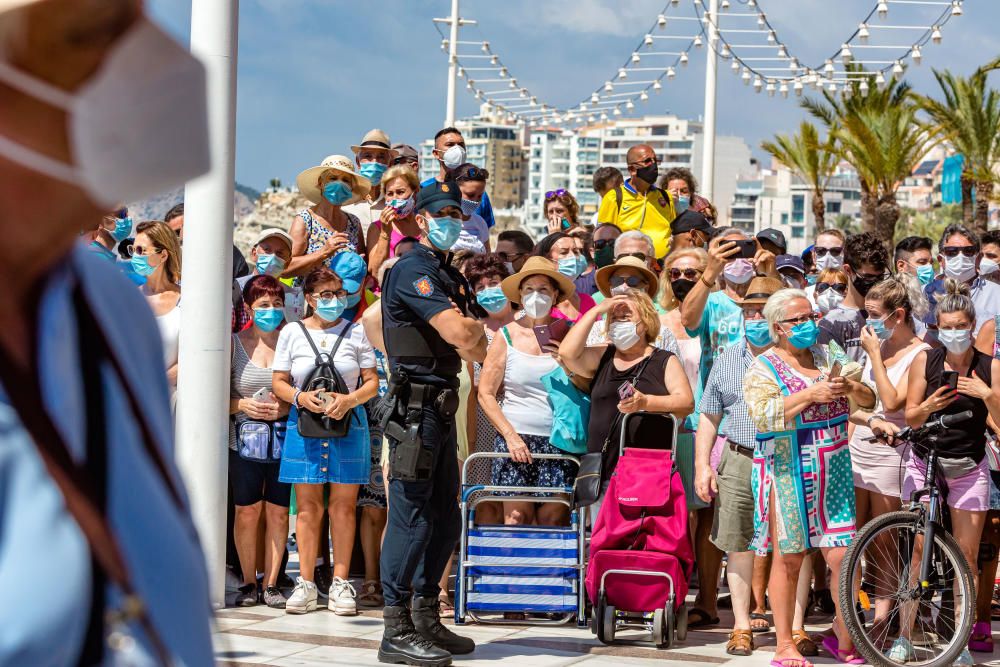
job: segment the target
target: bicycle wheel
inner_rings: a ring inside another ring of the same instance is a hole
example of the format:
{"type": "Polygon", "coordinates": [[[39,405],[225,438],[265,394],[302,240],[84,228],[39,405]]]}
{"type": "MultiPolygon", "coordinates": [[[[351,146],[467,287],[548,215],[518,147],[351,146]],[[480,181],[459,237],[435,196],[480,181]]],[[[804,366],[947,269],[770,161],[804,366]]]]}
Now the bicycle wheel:
{"type": "Polygon", "coordinates": [[[971,572],[955,539],[941,528],[934,536],[931,574],[925,587],[918,580],[923,543],[924,517],[920,512],[898,511],[880,516],[865,525],[845,554],[840,575],[840,611],[857,650],[870,664],[882,667],[896,667],[903,664],[927,667],[949,667],[966,646],[972,629],[975,597],[971,572]]]}

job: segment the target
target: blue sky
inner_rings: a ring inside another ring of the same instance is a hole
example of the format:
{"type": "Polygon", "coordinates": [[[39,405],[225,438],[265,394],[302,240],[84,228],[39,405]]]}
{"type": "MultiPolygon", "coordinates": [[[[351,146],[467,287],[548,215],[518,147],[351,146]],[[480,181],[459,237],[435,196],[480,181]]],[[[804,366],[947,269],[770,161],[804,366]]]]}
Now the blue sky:
{"type": "MultiPolygon", "coordinates": [[[[261,189],[274,176],[289,184],[298,172],[332,153],[350,154],[349,148],[370,128],[381,127],[396,141],[418,144],[441,128],[445,110],[446,58],[431,19],[449,14],[449,0],[243,0],[241,4],[237,138],[237,181],[261,189]]],[[[487,39],[520,82],[544,101],[561,106],[576,103],[613,75],[645,33],[667,0],[462,0],[462,15],[479,20],[461,39],[487,39]]],[[[803,63],[819,63],[834,52],[875,4],[875,0],[757,0],[780,37],[803,63]]],[[[943,44],[926,46],[923,66],[910,67],[906,77],[920,92],[935,92],[931,67],[966,73],[1000,53],[1000,3],[995,0],[965,0],[965,13],[945,26],[943,44]]],[[[761,140],[794,128],[803,116],[794,100],[755,94],[722,64],[718,98],[718,133],[744,136],[755,152],[761,140]]],[[[705,51],[691,53],[691,64],[638,111],[698,118],[703,111],[705,51]]],[[[147,0],[152,15],[186,44],[188,39],[191,0],[147,0]]],[[[458,116],[474,114],[479,105],[459,82],[458,116]]],[[[903,7],[898,11],[929,12],[925,7],[903,7]]]]}

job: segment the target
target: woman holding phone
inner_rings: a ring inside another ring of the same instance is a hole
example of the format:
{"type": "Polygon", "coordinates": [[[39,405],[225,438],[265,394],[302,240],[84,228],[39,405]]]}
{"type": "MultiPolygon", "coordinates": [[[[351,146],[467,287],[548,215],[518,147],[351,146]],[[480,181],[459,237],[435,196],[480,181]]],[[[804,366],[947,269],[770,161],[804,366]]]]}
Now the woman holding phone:
{"type": "MultiPolygon", "coordinates": [[[[525,315],[500,329],[489,348],[478,385],[479,405],[497,431],[494,451],[510,453],[510,458],[496,459],[493,465],[493,484],[505,486],[573,486],[577,467],[570,462],[550,459],[533,460],[532,454],[564,454],[550,443],[553,415],[541,377],[557,368],[560,362],[554,339],[561,339],[567,325],[552,317],[553,305],[573,296],[574,286],[569,278],[556,270],[551,261],[537,256],[528,259],[520,271],[502,281],[501,288],[510,303],[519,304],[525,315]],[[496,397],[502,383],[504,390],[504,405],[500,406],[496,397]]],[[[505,524],[563,525],[568,520],[568,508],[562,503],[545,503],[503,502],[505,524]]]]}
{"type": "MultiPolygon", "coordinates": [[[[938,437],[938,458],[948,486],[947,502],[951,519],[951,530],[973,572],[978,572],[977,561],[980,540],[989,506],[990,475],[986,455],[986,439],[987,417],[1000,424],[1000,388],[991,381],[995,374],[1000,378],[1000,362],[972,346],[976,315],[968,286],[949,278],[944,280],[945,294],[937,298],[938,341],[944,346],[919,353],[910,368],[908,382],[905,418],[908,425],[915,428],[938,416],[972,411],[972,417],[944,430],[938,437]]],[[[902,492],[904,500],[925,485],[925,453],[912,446],[903,456],[905,471],[902,492]]],[[[900,634],[889,652],[890,659],[901,662],[914,658],[912,640],[913,612],[901,614],[900,634]]],[[[966,649],[953,664],[971,666],[974,662],[966,649]]]]}
{"type": "Polygon", "coordinates": [[[340,278],[325,265],[312,270],[305,278],[303,288],[310,315],[298,323],[284,327],[278,339],[273,364],[273,393],[291,406],[279,477],[280,481],[294,484],[298,509],[296,530],[300,562],[300,573],[294,590],[286,605],[286,612],[300,614],[317,609],[318,592],[314,579],[314,566],[319,549],[319,533],[323,513],[324,493],[329,483],[329,515],[334,554],[334,580],[329,592],[329,605],[339,616],[356,614],[356,593],[348,580],[348,570],[354,543],[357,498],[360,484],[368,484],[370,472],[370,442],[364,403],[377,394],[378,384],[374,352],[360,324],[342,320],[348,295],[340,278]],[[298,415],[303,410],[339,419],[351,414],[347,435],[339,438],[305,438],[298,432],[298,415]],[[306,381],[316,367],[316,351],[329,357],[348,390],[346,394],[304,390],[306,381]]]}

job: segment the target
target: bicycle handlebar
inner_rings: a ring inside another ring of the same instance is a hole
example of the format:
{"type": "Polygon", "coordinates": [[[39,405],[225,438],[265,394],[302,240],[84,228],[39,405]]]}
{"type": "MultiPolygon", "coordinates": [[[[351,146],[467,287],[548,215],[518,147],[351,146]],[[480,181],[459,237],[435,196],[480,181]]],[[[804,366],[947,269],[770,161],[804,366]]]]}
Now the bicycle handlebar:
{"type": "Polygon", "coordinates": [[[896,439],[913,441],[929,434],[935,431],[947,428],[973,417],[973,412],[969,410],[960,413],[948,415],[942,415],[935,420],[926,423],[918,428],[906,427],[894,436],[896,439]]]}

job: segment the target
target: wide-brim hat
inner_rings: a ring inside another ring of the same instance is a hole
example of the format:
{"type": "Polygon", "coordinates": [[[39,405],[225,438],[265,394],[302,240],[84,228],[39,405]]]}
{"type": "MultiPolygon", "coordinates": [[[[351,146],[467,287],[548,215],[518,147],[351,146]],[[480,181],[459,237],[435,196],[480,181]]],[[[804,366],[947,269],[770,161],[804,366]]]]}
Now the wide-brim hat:
{"type": "Polygon", "coordinates": [[[331,170],[349,176],[353,179],[352,191],[354,196],[342,205],[347,205],[361,200],[368,195],[372,187],[370,181],[356,172],[354,161],[342,155],[331,155],[324,159],[320,165],[303,170],[296,178],[296,183],[300,192],[313,203],[321,203],[323,197],[318,185],[319,179],[324,172],[331,170]]]}
{"type": "Polygon", "coordinates": [[[363,149],[386,150],[390,155],[390,159],[399,153],[392,148],[392,144],[388,135],[383,131],[379,129],[373,129],[364,135],[362,142],[358,145],[352,145],[351,149],[354,154],[358,153],[363,149]]]}
{"type": "Polygon", "coordinates": [[[645,278],[647,282],[646,292],[651,298],[655,298],[659,287],[659,283],[657,275],[647,267],[646,263],[636,257],[630,256],[623,256],[614,263],[603,267],[596,272],[595,282],[600,292],[606,297],[612,297],[610,282],[613,275],[617,270],[627,267],[639,271],[645,278]]]}
{"type": "Polygon", "coordinates": [[[537,275],[545,276],[555,281],[564,299],[571,297],[576,291],[574,283],[566,276],[558,272],[555,264],[547,258],[537,256],[533,256],[528,258],[520,271],[504,279],[501,284],[501,289],[510,302],[520,304],[520,287],[523,281],[530,277],[537,275]]]}
{"type": "Polygon", "coordinates": [[[782,281],[775,278],[767,277],[754,277],[748,286],[745,296],[740,301],[740,305],[761,304],[765,304],[770,297],[775,293],[785,288],[785,286],[782,281]]]}

